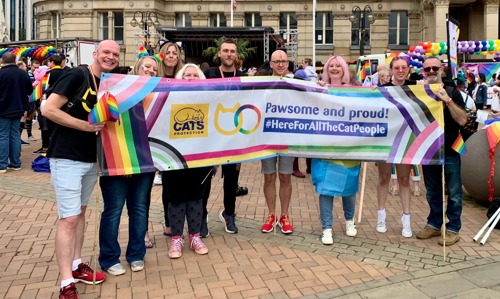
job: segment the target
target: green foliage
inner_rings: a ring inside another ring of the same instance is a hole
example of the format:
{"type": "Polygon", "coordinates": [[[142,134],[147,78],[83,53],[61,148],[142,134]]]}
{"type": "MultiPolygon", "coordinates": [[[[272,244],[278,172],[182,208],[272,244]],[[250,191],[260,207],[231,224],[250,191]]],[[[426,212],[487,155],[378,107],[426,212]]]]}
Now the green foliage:
{"type": "MultiPolygon", "coordinates": [[[[256,47],[249,47],[251,41],[247,40],[235,40],[237,46],[238,60],[245,61],[252,56],[252,54],[256,53],[257,49],[256,47]]],[[[216,46],[212,47],[209,47],[202,52],[203,57],[212,58],[214,62],[217,62],[219,50],[221,45],[225,39],[225,36],[214,40],[216,46]]]]}

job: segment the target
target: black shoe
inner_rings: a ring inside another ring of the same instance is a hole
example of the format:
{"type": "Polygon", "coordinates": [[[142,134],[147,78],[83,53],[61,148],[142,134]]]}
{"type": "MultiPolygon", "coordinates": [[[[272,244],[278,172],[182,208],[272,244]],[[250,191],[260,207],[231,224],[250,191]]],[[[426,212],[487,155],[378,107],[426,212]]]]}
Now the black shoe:
{"type": "Polygon", "coordinates": [[[34,154],[45,154],[48,152],[42,148],[41,148],[37,150],[32,152],[34,154]]]}
{"type": "Polygon", "coordinates": [[[208,219],[203,217],[201,225],[200,236],[201,238],[205,238],[209,236],[209,232],[207,223],[208,219]]]}
{"type": "Polygon", "coordinates": [[[225,214],[223,210],[219,215],[221,220],[224,223],[226,232],[232,234],[238,233],[238,229],[235,224],[235,214],[231,215],[230,216],[225,214]]]}
{"type": "Polygon", "coordinates": [[[236,191],[236,195],[237,197],[239,196],[243,196],[248,194],[248,188],[244,187],[238,187],[236,191]]]}

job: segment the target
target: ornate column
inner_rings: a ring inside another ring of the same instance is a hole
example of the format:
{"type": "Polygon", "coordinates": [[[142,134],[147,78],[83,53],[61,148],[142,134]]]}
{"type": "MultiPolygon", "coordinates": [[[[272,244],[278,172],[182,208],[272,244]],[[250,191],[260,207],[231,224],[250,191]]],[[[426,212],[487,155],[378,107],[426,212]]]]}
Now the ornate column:
{"type": "Polygon", "coordinates": [[[434,0],[434,4],[435,6],[434,10],[435,32],[434,38],[429,41],[433,42],[437,42],[446,41],[447,39],[446,15],[449,11],[449,0],[434,0]]]}
{"type": "Polygon", "coordinates": [[[484,29],[484,40],[494,40],[498,39],[499,33],[499,6],[500,0],[485,0],[484,3],[484,19],[483,23],[484,29]]]}

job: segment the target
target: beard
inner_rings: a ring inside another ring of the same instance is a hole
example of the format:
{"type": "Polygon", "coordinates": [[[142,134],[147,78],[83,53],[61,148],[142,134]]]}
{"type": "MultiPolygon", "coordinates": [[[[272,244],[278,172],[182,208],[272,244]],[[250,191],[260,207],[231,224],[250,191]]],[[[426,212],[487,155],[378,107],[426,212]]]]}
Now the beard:
{"type": "Polygon", "coordinates": [[[428,78],[427,79],[429,84],[432,84],[439,83],[439,79],[438,75],[433,75],[435,76],[428,76],[428,78]]]}

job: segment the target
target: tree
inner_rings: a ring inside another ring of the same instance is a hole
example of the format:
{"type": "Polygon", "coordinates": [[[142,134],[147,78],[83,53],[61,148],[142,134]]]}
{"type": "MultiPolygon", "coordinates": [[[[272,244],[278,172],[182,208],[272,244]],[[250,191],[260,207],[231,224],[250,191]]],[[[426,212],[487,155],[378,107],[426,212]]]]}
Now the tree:
{"type": "MultiPolygon", "coordinates": [[[[247,40],[234,40],[237,46],[238,60],[245,61],[252,56],[252,54],[256,52],[257,48],[255,47],[249,47],[251,41],[247,40]]],[[[203,57],[212,58],[215,63],[218,58],[218,53],[221,45],[226,38],[222,37],[214,40],[216,46],[205,49],[202,53],[203,57]]]]}

